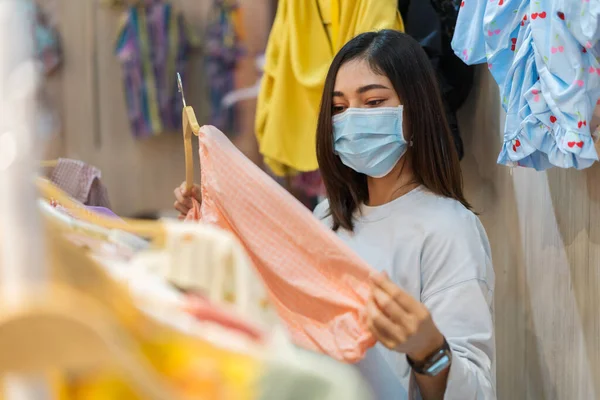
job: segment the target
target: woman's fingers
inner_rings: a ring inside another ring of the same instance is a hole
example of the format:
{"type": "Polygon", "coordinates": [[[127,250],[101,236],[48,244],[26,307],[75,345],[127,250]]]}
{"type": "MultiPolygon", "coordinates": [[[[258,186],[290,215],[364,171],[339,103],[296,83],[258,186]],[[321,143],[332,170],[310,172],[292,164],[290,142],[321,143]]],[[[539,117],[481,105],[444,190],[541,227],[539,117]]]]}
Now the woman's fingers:
{"type": "Polygon", "coordinates": [[[179,202],[185,205],[189,208],[191,208],[192,204],[193,188],[190,190],[186,190],[185,185],[186,184],[182,184],[179,189],[178,194],[176,194],[176,196],[179,202]]]}
{"type": "Polygon", "coordinates": [[[426,355],[440,346],[443,341],[443,336],[435,325],[427,308],[421,303],[392,283],[385,274],[378,274],[371,277],[371,297],[367,305],[367,319],[369,326],[375,337],[386,347],[409,355],[414,358],[422,354],[426,355]]]}
{"type": "Polygon", "coordinates": [[[174,191],[174,195],[176,199],[177,202],[180,203],[184,204],[188,199],[186,199],[186,197],[180,187],[177,187],[174,191]]]}
{"type": "Polygon", "coordinates": [[[193,202],[192,204],[191,194],[185,193],[185,182],[182,186],[178,187],[174,190],[174,194],[176,199],[175,208],[179,211],[186,214],[188,210],[192,208],[193,202]]]}
{"type": "Polygon", "coordinates": [[[386,292],[376,286],[372,286],[372,296],[377,306],[384,315],[396,324],[404,326],[411,325],[406,322],[411,320],[410,314],[386,292]]]}
{"type": "Polygon", "coordinates": [[[416,333],[418,328],[418,318],[406,310],[386,292],[376,286],[372,286],[372,296],[380,310],[385,315],[395,324],[402,330],[404,339],[407,339],[416,333]]]}
{"type": "Polygon", "coordinates": [[[370,278],[374,285],[385,292],[406,311],[411,314],[419,311],[421,307],[420,303],[393,283],[389,278],[386,273],[377,273],[375,274],[371,274],[370,278]]]}
{"type": "Polygon", "coordinates": [[[201,187],[200,186],[195,184],[192,188],[191,192],[192,192],[191,194],[197,201],[201,203],[202,201],[201,187]]]}
{"type": "Polygon", "coordinates": [[[183,215],[187,215],[188,211],[189,213],[190,208],[189,208],[177,201],[174,204],[174,208],[183,215]]]}
{"type": "Polygon", "coordinates": [[[389,349],[394,349],[399,345],[405,342],[406,338],[403,334],[402,330],[396,325],[385,315],[381,312],[374,300],[370,300],[367,305],[367,321],[369,328],[379,342],[380,342],[389,349]]]}

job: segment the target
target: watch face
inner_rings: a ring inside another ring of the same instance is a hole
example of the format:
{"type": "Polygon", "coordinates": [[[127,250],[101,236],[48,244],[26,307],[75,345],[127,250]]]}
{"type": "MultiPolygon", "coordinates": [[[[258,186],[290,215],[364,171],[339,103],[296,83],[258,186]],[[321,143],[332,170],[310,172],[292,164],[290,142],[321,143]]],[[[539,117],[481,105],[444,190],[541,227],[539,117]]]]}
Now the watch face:
{"type": "Polygon", "coordinates": [[[446,351],[442,351],[444,352],[439,353],[435,360],[432,360],[431,364],[426,368],[426,374],[430,376],[435,376],[445,369],[449,366],[451,361],[450,352],[446,351]]]}
{"type": "Polygon", "coordinates": [[[424,363],[416,364],[407,356],[408,363],[416,374],[431,376],[435,376],[450,366],[452,359],[452,352],[448,343],[445,340],[443,347],[431,355],[424,363]]]}

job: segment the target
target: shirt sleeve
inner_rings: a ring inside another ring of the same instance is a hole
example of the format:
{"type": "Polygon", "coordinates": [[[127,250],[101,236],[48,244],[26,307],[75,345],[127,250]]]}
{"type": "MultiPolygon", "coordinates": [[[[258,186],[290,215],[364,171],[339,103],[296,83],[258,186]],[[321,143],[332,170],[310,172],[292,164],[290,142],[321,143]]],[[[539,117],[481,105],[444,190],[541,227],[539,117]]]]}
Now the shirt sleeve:
{"type": "MultiPolygon", "coordinates": [[[[488,241],[477,217],[473,216],[454,225],[454,229],[442,229],[425,241],[422,256],[422,301],[429,310],[435,323],[448,342],[452,351],[452,359],[445,396],[446,400],[487,400],[496,398],[495,385],[495,344],[493,318],[493,292],[494,278],[488,241]]],[[[421,399],[415,380],[411,379],[412,399],[421,399]]]]}

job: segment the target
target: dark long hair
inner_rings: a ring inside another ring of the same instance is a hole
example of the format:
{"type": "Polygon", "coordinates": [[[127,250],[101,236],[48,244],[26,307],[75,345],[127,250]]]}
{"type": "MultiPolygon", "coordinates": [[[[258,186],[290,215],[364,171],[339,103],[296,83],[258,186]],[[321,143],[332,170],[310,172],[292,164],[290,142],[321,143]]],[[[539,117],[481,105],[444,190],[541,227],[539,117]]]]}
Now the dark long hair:
{"type": "Polygon", "coordinates": [[[317,144],[316,149],[319,166],[327,192],[334,230],[341,228],[353,230],[353,216],[359,205],[368,201],[367,177],[345,166],[333,151],[332,98],[336,77],[341,66],[350,60],[364,59],[375,73],[387,76],[391,82],[403,105],[403,128],[414,143],[410,149],[412,166],[416,181],[435,193],[461,202],[466,208],[471,209],[463,194],[462,176],[458,157],[446,118],[435,74],[427,55],[418,43],[408,35],[392,30],[384,30],[376,32],[363,33],[347,43],[335,57],[331,65],[325,82],[316,136],[317,144]]]}

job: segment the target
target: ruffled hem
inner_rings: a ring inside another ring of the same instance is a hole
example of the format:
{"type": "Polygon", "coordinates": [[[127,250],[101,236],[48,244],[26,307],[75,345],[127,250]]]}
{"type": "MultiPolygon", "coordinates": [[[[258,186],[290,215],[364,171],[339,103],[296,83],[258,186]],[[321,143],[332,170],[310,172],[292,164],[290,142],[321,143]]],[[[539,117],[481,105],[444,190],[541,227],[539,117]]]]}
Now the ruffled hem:
{"type": "Polygon", "coordinates": [[[589,167],[598,160],[598,155],[595,149],[595,144],[591,135],[579,133],[572,130],[568,130],[558,125],[551,128],[532,117],[525,121],[522,127],[515,135],[511,135],[510,139],[506,136],[497,162],[504,165],[529,167],[541,171],[554,167],[584,169],[589,167]]]}
{"type": "Polygon", "coordinates": [[[505,139],[497,161],[498,164],[506,165],[511,167],[518,166],[532,168],[541,171],[551,167],[541,154],[525,132],[522,130],[508,140],[505,134],[505,139]]]}

